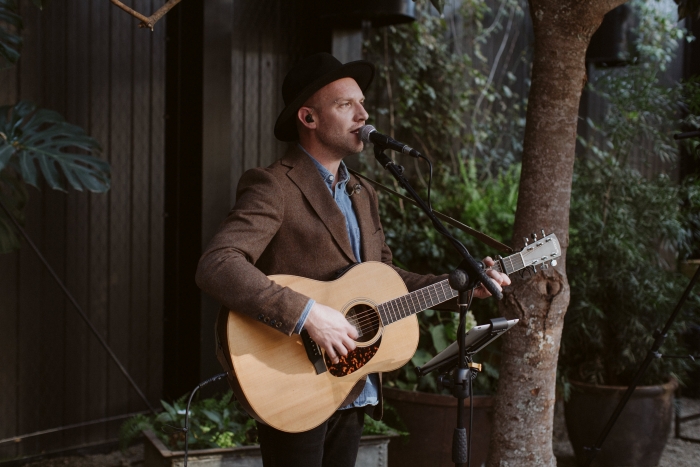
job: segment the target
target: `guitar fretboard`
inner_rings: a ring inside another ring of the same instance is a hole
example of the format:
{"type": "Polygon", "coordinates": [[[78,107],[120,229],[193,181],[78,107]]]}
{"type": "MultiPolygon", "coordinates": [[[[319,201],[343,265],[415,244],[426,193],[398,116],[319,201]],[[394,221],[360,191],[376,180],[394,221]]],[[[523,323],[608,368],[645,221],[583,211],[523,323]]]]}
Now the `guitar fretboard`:
{"type": "Polygon", "coordinates": [[[383,303],[377,306],[377,310],[384,326],[437,305],[457,296],[459,294],[449,286],[448,280],[444,280],[439,282],[415,291],[411,293],[383,303]]]}
{"type": "Polygon", "coordinates": [[[526,267],[525,266],[522,256],[519,252],[510,256],[503,258],[496,262],[492,269],[509,275],[526,267]],[[502,269],[501,264],[503,267],[502,269]]]}
{"type": "MultiPolygon", "coordinates": [[[[386,302],[376,306],[383,324],[387,325],[394,322],[425,310],[458,296],[458,292],[452,289],[449,285],[448,279],[441,281],[408,294],[386,302]]],[[[509,275],[526,267],[525,266],[521,253],[517,253],[501,259],[496,262],[492,269],[509,275]]]]}

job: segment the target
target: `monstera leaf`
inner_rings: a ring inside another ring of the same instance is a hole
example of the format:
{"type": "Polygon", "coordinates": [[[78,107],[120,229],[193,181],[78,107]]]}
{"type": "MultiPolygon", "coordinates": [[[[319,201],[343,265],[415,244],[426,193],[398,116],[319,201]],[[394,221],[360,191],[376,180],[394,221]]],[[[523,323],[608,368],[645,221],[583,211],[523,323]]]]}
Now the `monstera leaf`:
{"type": "Polygon", "coordinates": [[[20,56],[20,50],[22,43],[22,39],[20,35],[23,26],[21,18],[18,13],[18,6],[16,0],[0,0],[0,69],[7,68],[15,64],[18,60],[20,56]]]}
{"type": "Polygon", "coordinates": [[[80,127],[67,123],[59,113],[44,109],[38,109],[33,103],[22,101],[12,107],[6,106],[0,107],[0,172],[11,162],[16,166],[21,177],[26,182],[38,188],[39,174],[42,174],[47,184],[54,189],[65,191],[69,185],[78,191],[106,192],[110,186],[109,164],[105,161],[84,153],[99,154],[101,150],[97,142],[86,134],[80,127]]]}
{"type": "MultiPolygon", "coordinates": [[[[18,178],[15,172],[8,168],[0,172],[0,200],[5,207],[9,210],[12,215],[20,224],[24,224],[24,208],[27,202],[28,198],[26,187],[22,180],[18,178]]],[[[7,253],[19,249],[20,245],[20,241],[17,235],[18,233],[15,228],[4,209],[0,209],[0,254],[7,253]]]]}

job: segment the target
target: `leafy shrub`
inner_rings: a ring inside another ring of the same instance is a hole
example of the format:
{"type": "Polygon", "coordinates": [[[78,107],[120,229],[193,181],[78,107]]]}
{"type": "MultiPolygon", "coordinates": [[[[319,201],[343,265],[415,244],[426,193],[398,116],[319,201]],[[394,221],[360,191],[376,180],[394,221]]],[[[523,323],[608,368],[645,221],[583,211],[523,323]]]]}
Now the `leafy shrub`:
{"type": "MultiPolygon", "coordinates": [[[[232,400],[232,393],[229,391],[222,396],[202,399],[192,403],[189,416],[189,449],[226,448],[258,444],[256,422],[244,411],[238,402],[232,400]]],[[[163,411],[157,415],[138,415],[126,421],[120,428],[120,441],[122,448],[125,448],[141,435],[143,430],[151,430],[170,450],[184,450],[185,436],[180,429],[185,427],[185,412],[187,401],[187,394],[170,404],[161,400],[163,411]]],[[[382,421],[376,421],[366,415],[363,435],[380,435],[393,434],[408,435],[403,431],[395,430],[382,421]]],[[[393,409],[384,406],[389,412],[393,409]]]]}
{"type": "MultiPolygon", "coordinates": [[[[664,175],[648,180],[633,170],[622,166],[612,159],[602,161],[578,161],[574,179],[571,212],[570,247],[567,254],[567,271],[571,287],[571,301],[567,313],[560,355],[560,367],[566,377],[597,384],[628,385],[655,338],[653,332],[661,329],[670,315],[688,282],[687,278],[669,269],[667,257],[673,258],[672,247],[683,242],[686,236],[679,207],[681,188],[664,175]]],[[[697,319],[698,296],[691,296],[685,311],[679,318],[661,350],[663,354],[676,355],[685,353],[679,335],[685,330],[690,320],[697,319]]],[[[688,366],[686,359],[655,359],[645,375],[644,384],[665,383],[672,374],[681,378],[688,366]]]]}
{"type": "MultiPolygon", "coordinates": [[[[443,17],[435,16],[424,5],[416,4],[417,20],[411,24],[375,29],[365,45],[368,59],[377,64],[378,78],[368,98],[368,112],[377,118],[376,125],[397,138],[414,146],[434,163],[431,199],[433,208],[503,241],[511,238],[521,165],[516,162],[522,151],[525,101],[516,89],[527,87],[527,80],[517,78],[526,68],[527,50],[517,49],[516,42],[524,16],[520,1],[508,0],[493,8],[481,1],[469,0],[462,2],[443,17]],[[506,53],[488,57],[484,50],[489,40],[499,44],[506,53]]],[[[387,240],[398,266],[419,273],[446,273],[458,265],[459,259],[450,243],[437,233],[421,211],[380,193],[380,212],[387,240]]],[[[434,374],[418,379],[413,371],[456,339],[458,313],[427,311],[419,314],[420,336],[419,347],[411,362],[386,377],[386,385],[439,393],[434,374]]],[[[492,392],[498,373],[498,343],[477,355],[487,371],[476,380],[477,391],[492,392]]],[[[467,328],[496,315],[496,303],[492,300],[476,300],[467,328]]],[[[449,227],[476,258],[498,253],[449,227]]],[[[362,169],[390,186],[394,181],[373,163],[373,155],[362,154],[362,169]]],[[[418,163],[406,168],[415,188],[422,188],[426,199],[427,175],[418,163]]]]}

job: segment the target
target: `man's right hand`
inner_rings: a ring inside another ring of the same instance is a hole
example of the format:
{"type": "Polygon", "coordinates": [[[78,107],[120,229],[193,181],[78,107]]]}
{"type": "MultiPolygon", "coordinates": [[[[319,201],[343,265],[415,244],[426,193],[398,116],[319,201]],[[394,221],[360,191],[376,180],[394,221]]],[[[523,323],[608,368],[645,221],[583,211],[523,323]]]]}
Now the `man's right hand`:
{"type": "Polygon", "coordinates": [[[324,305],[318,303],[314,303],[310,310],[304,325],[304,329],[308,331],[309,335],[316,343],[324,349],[333,363],[338,363],[339,359],[339,355],[345,356],[350,351],[354,350],[356,346],[354,339],[358,338],[357,330],[346,319],[339,311],[324,305]]]}

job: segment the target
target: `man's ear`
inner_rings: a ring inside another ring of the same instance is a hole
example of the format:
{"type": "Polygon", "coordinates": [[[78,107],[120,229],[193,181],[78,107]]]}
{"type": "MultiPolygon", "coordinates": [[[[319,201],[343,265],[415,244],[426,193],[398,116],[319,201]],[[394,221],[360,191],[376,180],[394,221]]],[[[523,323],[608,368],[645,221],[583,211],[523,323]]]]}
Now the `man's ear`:
{"type": "Polygon", "coordinates": [[[316,124],[314,116],[313,109],[309,107],[301,107],[297,113],[297,117],[303,126],[309,129],[316,129],[316,124]]]}

